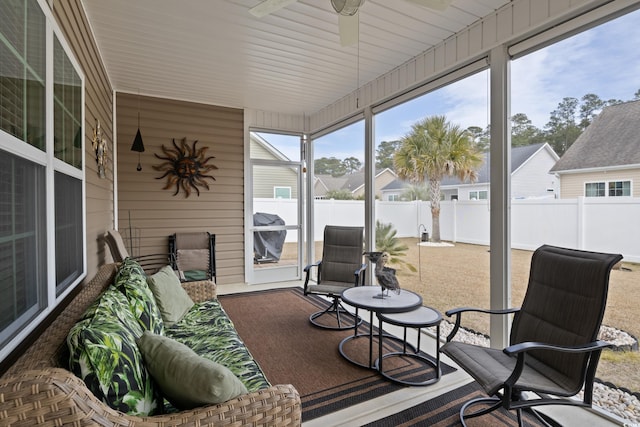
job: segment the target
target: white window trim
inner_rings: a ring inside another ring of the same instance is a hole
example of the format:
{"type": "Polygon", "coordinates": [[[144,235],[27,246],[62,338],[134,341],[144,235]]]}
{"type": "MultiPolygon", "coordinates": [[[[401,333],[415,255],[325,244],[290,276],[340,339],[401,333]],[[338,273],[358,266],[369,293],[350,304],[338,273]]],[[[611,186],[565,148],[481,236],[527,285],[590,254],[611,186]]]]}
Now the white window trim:
{"type": "MultiPolygon", "coordinates": [[[[86,276],[87,268],[86,241],[86,179],[85,170],[86,166],[85,137],[82,143],[82,168],[78,169],[56,159],[53,154],[54,150],[54,115],[53,110],[54,34],[81,80],[81,101],[82,105],[81,120],[83,124],[83,135],[86,134],[85,104],[86,79],[81,67],[57,22],[46,0],[36,0],[45,18],[46,75],[45,92],[46,113],[45,126],[47,130],[46,153],[1,130],[0,148],[28,160],[46,167],[46,190],[47,265],[46,289],[44,297],[45,308],[29,322],[22,325],[20,331],[0,349],[0,360],[4,360],[20,343],[30,335],[69,293],[73,291],[86,276]],[[53,185],[55,170],[82,180],[82,245],[83,249],[82,272],[60,295],[56,295],[55,258],[55,217],[53,185]]],[[[23,313],[22,318],[27,318],[31,312],[23,313]]]]}
{"type": "Polygon", "coordinates": [[[289,186],[274,186],[273,189],[273,198],[276,199],[280,198],[283,199],[291,199],[292,197],[292,193],[291,189],[293,189],[289,186]],[[289,196],[288,198],[278,197],[277,194],[278,190],[283,190],[281,189],[288,190],[289,196]]]}
{"type": "Polygon", "coordinates": [[[471,190],[468,195],[470,201],[471,200],[488,200],[488,190],[471,190]],[[481,193],[484,193],[486,197],[485,198],[481,198],[481,193]],[[472,198],[472,195],[475,195],[476,198],[472,198]]]}
{"type": "Polygon", "coordinates": [[[633,179],[608,179],[610,180],[586,181],[583,184],[583,196],[586,198],[593,198],[597,199],[608,198],[617,198],[633,197],[633,179]],[[628,196],[609,196],[609,184],[613,182],[629,182],[630,191],[628,196]],[[586,188],[588,184],[604,184],[604,196],[587,196],[586,188]]]}

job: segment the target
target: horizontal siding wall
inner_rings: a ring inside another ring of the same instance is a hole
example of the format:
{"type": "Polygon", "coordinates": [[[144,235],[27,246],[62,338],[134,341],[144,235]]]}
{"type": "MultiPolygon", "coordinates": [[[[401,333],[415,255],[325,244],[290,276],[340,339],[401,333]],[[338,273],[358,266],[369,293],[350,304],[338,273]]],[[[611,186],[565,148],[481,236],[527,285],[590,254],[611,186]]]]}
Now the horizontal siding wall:
{"type": "Polygon", "coordinates": [[[429,50],[385,74],[311,116],[309,129],[313,132],[322,129],[362,110],[363,106],[376,105],[417,87],[421,86],[465,65],[487,56],[489,51],[498,45],[519,41],[594,8],[610,2],[601,0],[514,0],[507,5],[429,50]]]}
{"type": "Polygon", "coordinates": [[[99,266],[112,260],[105,244],[104,237],[106,230],[113,228],[114,216],[114,198],[113,185],[114,179],[113,156],[113,110],[112,89],[80,0],[53,2],[53,13],[85,76],[85,116],[84,131],[86,183],[86,225],[87,281],[93,278],[99,266]],[[105,162],[105,179],[99,178],[95,153],[92,147],[92,136],[96,121],[99,120],[107,146],[107,154],[105,162]]]}
{"type": "Polygon", "coordinates": [[[621,181],[631,180],[631,185],[632,197],[640,198],[640,168],[635,169],[619,170],[611,170],[598,172],[562,174],[560,181],[561,185],[560,198],[570,198],[583,197],[584,193],[585,183],[590,182],[598,182],[621,181]]]}
{"type": "Polygon", "coordinates": [[[118,93],[116,99],[118,147],[118,192],[119,228],[126,237],[130,226],[139,232],[139,254],[166,253],[168,245],[168,236],[177,232],[207,231],[216,234],[216,256],[218,280],[219,284],[244,282],[244,133],[244,110],[141,96],[133,94],[118,93]],[[188,198],[182,190],[175,196],[175,185],[168,189],[164,189],[167,179],[158,179],[164,172],[157,171],[151,166],[163,163],[155,154],[164,156],[161,146],[171,150],[173,138],[178,144],[184,137],[189,146],[198,139],[197,148],[208,147],[206,155],[216,157],[207,163],[215,165],[219,169],[209,172],[217,181],[206,180],[211,188],[199,187],[200,195],[193,188],[188,198]],[[137,128],[138,107],[140,112],[140,128],[145,150],[140,156],[143,171],[137,172],[138,154],[130,150],[137,128]]]}

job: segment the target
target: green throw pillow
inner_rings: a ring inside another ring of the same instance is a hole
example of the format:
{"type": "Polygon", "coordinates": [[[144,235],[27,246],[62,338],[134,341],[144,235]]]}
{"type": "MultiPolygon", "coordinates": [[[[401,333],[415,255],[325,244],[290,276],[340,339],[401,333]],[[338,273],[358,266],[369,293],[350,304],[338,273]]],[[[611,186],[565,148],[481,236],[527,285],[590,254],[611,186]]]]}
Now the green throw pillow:
{"type": "Polygon", "coordinates": [[[158,388],[144,365],[142,356],[136,344],[136,339],[142,335],[143,330],[129,309],[125,296],[112,286],[89,308],[81,320],[72,327],[67,337],[67,342],[70,352],[70,369],[83,380],[96,397],[113,408],[130,415],[143,416],[153,415],[160,412],[162,400],[158,388]]]}
{"type": "Polygon", "coordinates": [[[126,258],[119,267],[115,280],[115,287],[124,294],[128,301],[132,312],[144,330],[148,330],[157,334],[163,334],[164,330],[163,320],[153,294],[147,284],[146,275],[143,270],[137,262],[131,258],[126,258]]]}
{"type": "Polygon", "coordinates": [[[177,322],[187,313],[194,303],[182,286],[177,276],[170,266],[165,266],[155,274],[147,277],[148,284],[154,296],[165,324],[169,326],[177,322]]]}
{"type": "Polygon", "coordinates": [[[137,342],[148,370],[161,389],[165,397],[176,407],[182,410],[190,409],[204,405],[222,403],[247,392],[246,386],[228,369],[217,363],[198,355],[185,345],[167,337],[156,335],[146,331],[137,342]]]}

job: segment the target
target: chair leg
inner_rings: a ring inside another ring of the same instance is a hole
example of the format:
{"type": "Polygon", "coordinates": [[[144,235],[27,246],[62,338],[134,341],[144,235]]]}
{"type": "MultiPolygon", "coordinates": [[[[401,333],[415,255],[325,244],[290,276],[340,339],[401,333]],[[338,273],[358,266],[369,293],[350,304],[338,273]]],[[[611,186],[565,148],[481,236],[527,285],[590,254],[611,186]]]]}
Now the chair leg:
{"type": "Polygon", "coordinates": [[[501,407],[502,405],[502,399],[495,397],[488,397],[486,398],[481,398],[473,399],[467,402],[461,407],[460,412],[460,420],[463,427],[466,427],[467,425],[465,421],[466,418],[472,418],[483,415],[487,414],[501,407]],[[481,409],[470,413],[465,415],[466,410],[471,406],[475,405],[477,404],[483,404],[492,405],[487,408],[481,409]]]}
{"type": "MultiPolygon", "coordinates": [[[[463,427],[468,427],[464,419],[472,418],[490,413],[491,412],[502,407],[503,403],[502,399],[495,397],[488,397],[486,398],[479,398],[468,401],[460,408],[460,420],[463,427]],[[481,404],[492,405],[488,407],[465,415],[466,410],[471,406],[472,406],[477,404],[481,404]]],[[[555,427],[555,425],[548,422],[543,415],[542,415],[532,407],[527,407],[523,408],[518,408],[515,410],[519,427],[524,427],[524,422],[522,413],[523,409],[530,413],[546,427],[555,427]]]]}
{"type": "Polygon", "coordinates": [[[362,319],[356,313],[355,315],[349,312],[341,303],[339,298],[333,298],[332,302],[325,310],[314,313],[309,317],[310,322],[315,326],[325,329],[338,330],[346,330],[354,328],[362,323],[362,319]],[[334,318],[337,326],[321,323],[316,320],[326,315],[334,318]]]}

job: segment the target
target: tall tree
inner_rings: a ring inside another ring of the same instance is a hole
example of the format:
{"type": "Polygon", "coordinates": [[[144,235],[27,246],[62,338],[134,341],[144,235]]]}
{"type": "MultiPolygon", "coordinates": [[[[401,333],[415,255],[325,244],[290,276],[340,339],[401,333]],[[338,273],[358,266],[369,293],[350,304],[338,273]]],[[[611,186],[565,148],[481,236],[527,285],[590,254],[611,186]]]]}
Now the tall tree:
{"type": "Polygon", "coordinates": [[[340,160],[334,157],[326,158],[328,157],[321,157],[323,158],[316,159],[314,163],[315,174],[322,175],[330,175],[336,177],[342,176],[346,174],[345,164],[340,160]]]}
{"type": "Polygon", "coordinates": [[[350,174],[355,172],[361,169],[362,165],[361,161],[354,157],[348,157],[342,161],[345,170],[347,174],[350,174]]]}
{"type": "Polygon", "coordinates": [[[402,138],[400,147],[394,157],[394,163],[399,176],[415,184],[428,180],[430,191],[430,195],[432,219],[432,241],[440,242],[440,226],[439,222],[441,193],[440,186],[442,179],[446,176],[456,176],[462,180],[469,180],[473,183],[477,178],[477,169],[481,163],[480,154],[467,131],[447,121],[445,116],[430,116],[413,124],[411,132],[402,138]]]}
{"type": "Polygon", "coordinates": [[[544,137],[542,131],[533,125],[531,121],[525,113],[516,113],[511,118],[511,145],[514,147],[529,145],[544,141],[544,137]]]}
{"type": "Polygon", "coordinates": [[[486,129],[476,126],[471,126],[466,129],[470,137],[475,144],[479,151],[488,151],[489,147],[490,129],[488,125],[486,129]]]}
{"type": "Polygon", "coordinates": [[[600,112],[607,103],[599,98],[601,97],[595,94],[589,93],[582,96],[582,104],[580,107],[580,126],[582,130],[586,129],[593,120],[600,112]]]}
{"type": "Polygon", "coordinates": [[[396,151],[400,145],[399,139],[394,141],[382,141],[378,146],[376,150],[376,169],[379,170],[387,168],[394,170],[393,158],[396,151]]]}
{"type": "Polygon", "coordinates": [[[581,132],[580,128],[576,122],[576,113],[578,105],[578,99],[571,97],[565,97],[558,105],[557,109],[551,112],[550,119],[546,126],[546,133],[547,139],[558,155],[562,156],[578,137],[581,132]]]}

